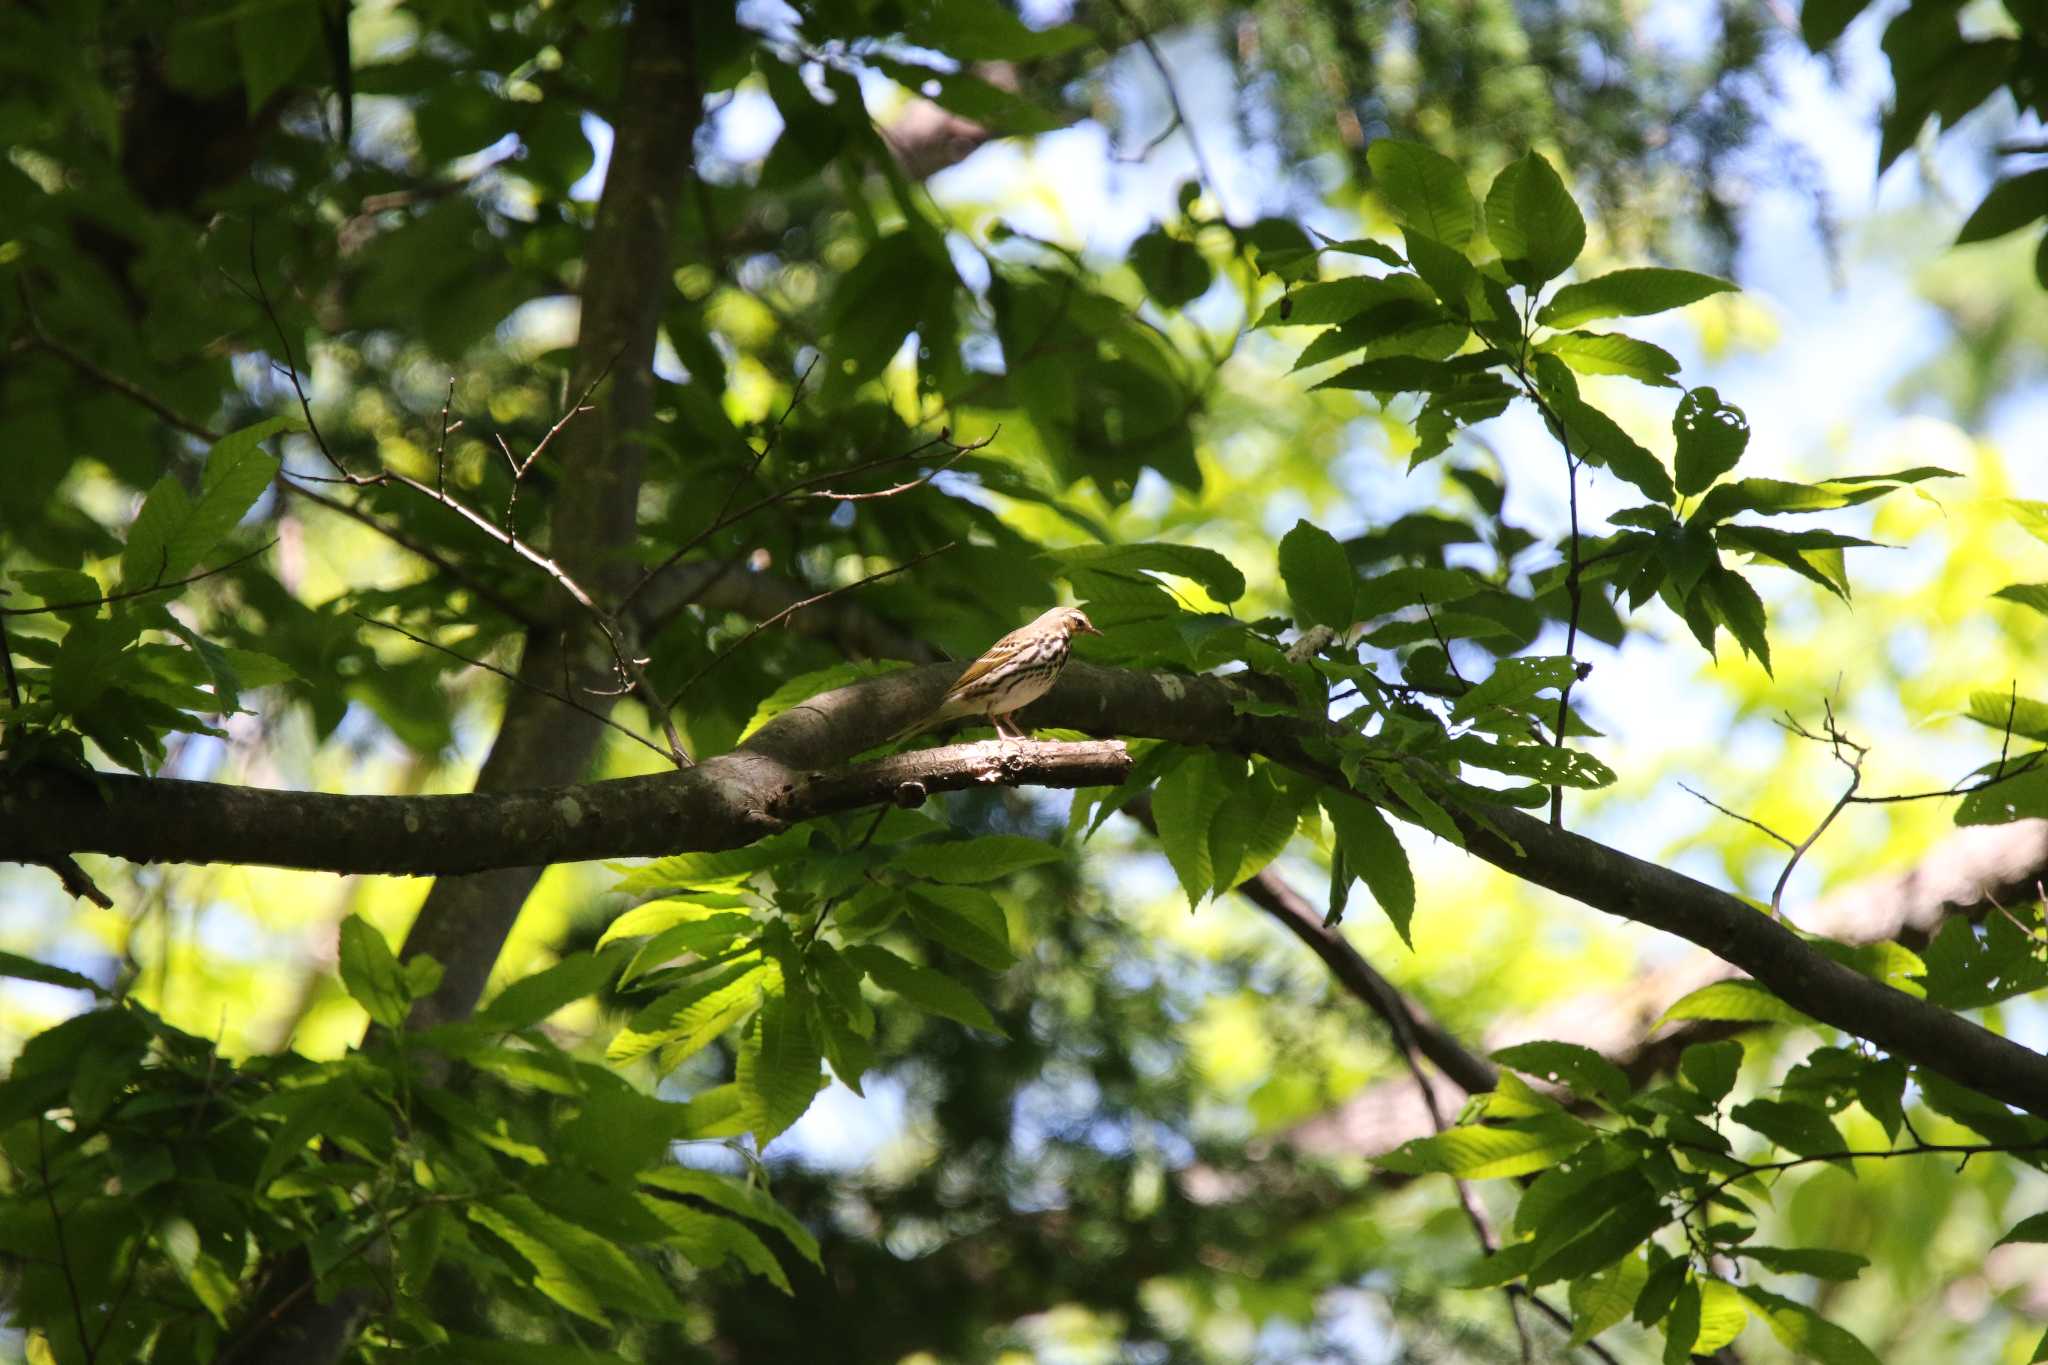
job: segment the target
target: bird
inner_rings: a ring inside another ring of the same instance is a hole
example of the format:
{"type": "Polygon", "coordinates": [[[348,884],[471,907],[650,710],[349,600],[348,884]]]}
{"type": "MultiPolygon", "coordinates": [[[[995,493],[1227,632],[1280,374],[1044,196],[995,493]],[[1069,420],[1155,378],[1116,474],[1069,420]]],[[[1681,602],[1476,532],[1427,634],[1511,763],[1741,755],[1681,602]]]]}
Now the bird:
{"type": "Polygon", "coordinates": [[[988,715],[1001,739],[1026,739],[1030,734],[1014,724],[1014,713],[1047,693],[1069,658],[1072,637],[1077,633],[1102,634],[1080,609],[1056,606],[998,640],[965,669],[930,715],[892,736],[889,742],[899,742],[955,719],[988,715]]]}

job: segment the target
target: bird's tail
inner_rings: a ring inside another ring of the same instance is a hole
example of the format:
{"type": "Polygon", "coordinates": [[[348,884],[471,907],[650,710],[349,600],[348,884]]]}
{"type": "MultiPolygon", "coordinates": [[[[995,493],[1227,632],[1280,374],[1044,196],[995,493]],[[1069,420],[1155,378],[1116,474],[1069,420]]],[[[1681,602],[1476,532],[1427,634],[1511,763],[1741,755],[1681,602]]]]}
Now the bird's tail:
{"type": "Polygon", "coordinates": [[[883,743],[893,745],[916,737],[936,727],[945,717],[933,715],[922,718],[888,737],[883,743]]]}

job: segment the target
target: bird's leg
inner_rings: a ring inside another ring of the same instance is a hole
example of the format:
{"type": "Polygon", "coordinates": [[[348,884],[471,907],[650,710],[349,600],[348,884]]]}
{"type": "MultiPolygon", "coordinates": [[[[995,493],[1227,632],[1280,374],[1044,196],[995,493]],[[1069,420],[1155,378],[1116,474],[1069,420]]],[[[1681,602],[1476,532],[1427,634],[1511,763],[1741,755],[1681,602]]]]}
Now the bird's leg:
{"type": "Polygon", "coordinates": [[[1014,713],[992,714],[991,718],[998,739],[1011,739],[1016,737],[1016,728],[1012,718],[1014,713]]]}

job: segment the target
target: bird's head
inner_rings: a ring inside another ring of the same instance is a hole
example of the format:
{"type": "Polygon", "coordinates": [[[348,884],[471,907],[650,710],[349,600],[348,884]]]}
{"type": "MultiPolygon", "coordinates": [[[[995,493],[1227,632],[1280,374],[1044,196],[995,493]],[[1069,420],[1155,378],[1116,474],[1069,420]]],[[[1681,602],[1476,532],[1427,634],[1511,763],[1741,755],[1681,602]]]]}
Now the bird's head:
{"type": "Polygon", "coordinates": [[[1102,632],[1094,626],[1087,616],[1080,609],[1064,607],[1055,609],[1044,618],[1048,624],[1060,629],[1070,638],[1076,634],[1083,633],[1100,636],[1102,632]]]}

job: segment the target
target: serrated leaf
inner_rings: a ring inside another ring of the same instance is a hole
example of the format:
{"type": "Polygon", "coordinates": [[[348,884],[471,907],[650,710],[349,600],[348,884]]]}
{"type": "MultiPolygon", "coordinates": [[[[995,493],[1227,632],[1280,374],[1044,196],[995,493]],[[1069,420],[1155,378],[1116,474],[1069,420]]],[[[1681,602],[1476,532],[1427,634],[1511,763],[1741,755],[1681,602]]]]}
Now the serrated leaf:
{"type": "Polygon", "coordinates": [[[1403,940],[1412,948],[1410,927],[1415,905],[1415,885],[1405,850],[1379,810],[1362,799],[1334,791],[1324,791],[1321,804],[1329,815],[1350,874],[1363,880],[1403,940]]]}
{"type": "Polygon", "coordinates": [[[1575,1349],[1627,1318],[1641,1291],[1649,1273],[1642,1257],[1630,1255],[1594,1274],[1577,1278],[1569,1286],[1568,1301],[1572,1318],[1572,1335],[1567,1345],[1575,1349]]]}
{"type": "Polygon", "coordinates": [[[1524,287],[1536,288],[1561,274],[1577,259],[1585,244],[1585,222],[1567,187],[1547,160],[1532,150],[1502,170],[1493,182],[1486,199],[1485,212],[1488,233],[1510,275],[1524,287]]]}
{"type": "Polygon", "coordinates": [[[1681,270],[1654,268],[1631,268],[1562,287],[1538,313],[1537,322],[1553,328],[1568,329],[1599,318],[1649,315],[1680,307],[1721,292],[1734,291],[1738,286],[1717,277],[1681,270]]]}
{"type": "Polygon", "coordinates": [[[1677,382],[1670,377],[1680,370],[1679,360],[1660,347],[1622,334],[1602,333],[1564,332],[1549,336],[1537,346],[1537,352],[1555,355],[1574,371],[1584,374],[1618,375],[1659,387],[1675,387],[1677,382]]]}
{"type": "Polygon", "coordinates": [[[182,484],[172,475],[165,475],[152,487],[130,526],[121,561],[120,586],[127,591],[173,580],[183,573],[171,571],[168,543],[171,537],[191,516],[191,501],[182,484]]]}
{"type": "Polygon", "coordinates": [[[390,1029],[403,1024],[409,1003],[396,959],[381,933],[356,915],[349,915],[339,926],[338,970],[346,992],[366,1009],[373,1021],[390,1029]]]}
{"type": "Polygon", "coordinates": [[[1813,1248],[1782,1248],[1759,1245],[1744,1245],[1740,1250],[1740,1255],[1774,1271],[1803,1274],[1831,1280],[1853,1280],[1869,1263],[1868,1258],[1840,1250],[1813,1248]]]}
{"type": "Polygon", "coordinates": [[[1565,1085],[1581,1097],[1602,1099],[1614,1107],[1626,1102],[1634,1090],[1627,1076],[1620,1068],[1593,1049],[1578,1044],[1550,1041],[1535,1041],[1505,1048],[1491,1054],[1494,1061],[1549,1081],[1565,1085]]]}
{"type": "Polygon", "coordinates": [[[1191,579],[1204,588],[1217,603],[1232,603],[1243,595],[1246,585],[1243,575],[1224,555],[1201,547],[1160,543],[1084,546],[1048,552],[1048,558],[1063,569],[1102,568],[1161,572],[1191,579]]]}
{"type": "Polygon", "coordinates": [[[743,744],[771,720],[812,697],[861,680],[905,669],[911,665],[898,661],[862,661],[845,662],[825,669],[802,674],[790,679],[761,701],[734,743],[743,744]]]}
{"type": "Polygon", "coordinates": [[[1677,492],[1688,497],[1703,492],[1738,463],[1749,441],[1750,428],[1742,409],[1723,401],[1714,388],[1702,387],[1689,390],[1678,403],[1671,423],[1676,442],[1674,473],[1677,492]]]}
{"type": "Polygon", "coordinates": [[[899,849],[891,855],[889,866],[908,875],[946,883],[967,884],[999,880],[1023,869],[1059,860],[1064,855],[1057,844],[1022,836],[985,836],[973,839],[920,845],[899,849]]]}
{"type": "Polygon", "coordinates": [[[574,1273],[565,1258],[545,1240],[528,1232],[520,1219],[515,1219],[491,1204],[476,1202],[465,1209],[468,1217],[507,1243],[532,1267],[532,1285],[547,1297],[572,1313],[603,1326],[609,1326],[609,1321],[595,1294],[574,1273]]]}
{"type": "Polygon", "coordinates": [[[2006,768],[2011,775],[1985,781],[1969,791],[1957,805],[1954,820],[1958,826],[2005,824],[2018,820],[2048,816],[2048,762],[2036,756],[2040,751],[2019,755],[2006,768]]]}
{"type": "Polygon", "coordinates": [[[738,893],[701,893],[696,895],[669,897],[645,902],[622,913],[608,926],[595,946],[600,950],[624,938],[654,935],[681,924],[702,922],[749,908],[754,904],[752,898],[738,893]]]}
{"type": "Polygon", "coordinates": [[[1682,1019],[1695,1019],[1737,1022],[1770,1022],[1807,1023],[1807,1017],[1754,981],[1732,979],[1712,983],[1686,995],[1667,1009],[1659,1023],[1682,1019]]]}
{"type": "Polygon", "coordinates": [[[1357,575],[1342,547],[1329,533],[1305,520],[1299,520],[1281,540],[1278,550],[1278,566],[1300,625],[1323,625],[1341,631],[1352,624],[1357,575]]]}
{"type": "Polygon", "coordinates": [[[1689,1085],[1706,1100],[1717,1104],[1731,1092],[1738,1076],[1744,1053],[1743,1045],[1732,1038],[1713,1042],[1688,1045],[1682,1053],[1679,1064],[1680,1073],[1689,1085]]]}
{"type": "Polygon", "coordinates": [[[767,960],[751,957],[719,967],[661,996],[634,1014],[627,1027],[618,1032],[606,1049],[606,1060],[615,1063],[630,1061],[657,1048],[664,1048],[671,1068],[724,1033],[756,1009],[762,992],[769,981],[780,976],[778,970],[767,960]]]}
{"type": "Polygon", "coordinates": [[[1463,248],[1473,235],[1477,209],[1460,167],[1447,157],[1424,144],[1381,138],[1366,149],[1375,188],[1396,220],[1454,249],[1463,248]]]}
{"type": "Polygon", "coordinates": [[[1995,183],[1959,230],[1955,245],[1961,245],[1990,240],[2048,217],[2048,167],[2007,177],[1995,183]]]}
{"type": "Polygon", "coordinates": [[[1847,1148],[1839,1132],[1824,1110],[1812,1105],[1779,1100],[1759,1099],[1734,1107],[1728,1116],[1734,1121],[1759,1133],[1777,1145],[1800,1156],[1817,1157],[1842,1153],[1847,1148]]]}
{"type": "Polygon", "coordinates": [[[1471,720],[1494,706],[1521,707],[1532,701],[1543,691],[1561,689],[1574,680],[1576,675],[1576,661],[1564,656],[1519,656],[1500,660],[1492,673],[1459,698],[1452,710],[1453,720],[1471,720]]]}
{"type": "Polygon", "coordinates": [[[1775,1337],[1787,1348],[1827,1365],[1881,1365],[1879,1358],[1855,1336],[1805,1305],[1754,1286],[1739,1291],[1764,1319],[1775,1337]]]}
{"type": "Polygon", "coordinates": [[[742,1042],[736,1062],[735,1080],[746,1099],[748,1124],[760,1149],[764,1149],[808,1109],[821,1084],[821,1055],[814,1029],[808,993],[792,985],[782,991],[767,993],[742,1042]]]}
{"type": "Polygon", "coordinates": [[[609,982],[623,960],[623,953],[578,952],[567,956],[545,970],[510,984],[474,1017],[477,1024],[489,1030],[516,1030],[538,1023],[573,1001],[595,994],[609,982]]]}
{"type": "Polygon", "coordinates": [[[807,847],[809,837],[801,831],[773,836],[746,847],[717,852],[695,852],[660,858],[638,867],[622,869],[622,877],[611,889],[622,895],[636,896],[679,891],[687,892],[736,886],[758,871],[789,862],[807,847]]]}
{"type": "Polygon", "coordinates": [[[1676,495],[1669,475],[1659,460],[1602,411],[1570,393],[1551,392],[1547,400],[1565,427],[1577,455],[1588,463],[1610,470],[1659,504],[1670,504],[1676,495]]]}
{"type": "Polygon", "coordinates": [[[964,985],[934,970],[911,963],[878,945],[863,944],[844,948],[843,957],[863,971],[878,986],[900,996],[922,1010],[1001,1036],[1003,1032],[987,1009],[964,985]]]}
{"type": "Polygon", "coordinates": [[[1698,1280],[1701,1299],[1698,1330],[1691,1348],[1695,1356],[1710,1356],[1734,1340],[1747,1324],[1749,1314],[1745,1303],[1735,1286],[1717,1277],[1708,1276],[1698,1280]]]}
{"type": "Polygon", "coordinates": [[[1562,1116],[1513,1127],[1462,1126],[1434,1136],[1413,1140],[1374,1160],[1383,1169],[1413,1174],[1444,1173],[1467,1179],[1494,1179],[1528,1174],[1552,1167],[1583,1147],[1594,1131],[1577,1120],[1562,1116]]]}
{"type": "Polygon", "coordinates": [[[964,886],[918,886],[911,889],[906,906],[911,920],[924,935],[992,971],[1003,971],[1015,962],[1006,919],[995,897],[976,888],[964,886]]]}
{"type": "Polygon", "coordinates": [[[641,1184],[696,1198],[724,1210],[777,1229],[813,1265],[823,1266],[816,1236],[766,1191],[714,1171],[671,1165],[664,1165],[642,1173],[639,1178],[641,1184]]]}
{"type": "Polygon", "coordinates": [[[1212,754],[1198,753],[1190,757],[1158,782],[1151,798],[1160,843],[1188,898],[1191,911],[1212,891],[1215,880],[1211,835],[1213,820],[1230,794],[1230,786],[1223,779],[1212,754]]]}
{"type": "Polygon", "coordinates": [[[103,997],[107,994],[106,990],[90,978],[74,971],[38,961],[12,952],[0,951],[0,977],[8,977],[89,992],[94,995],[103,997]]]}

